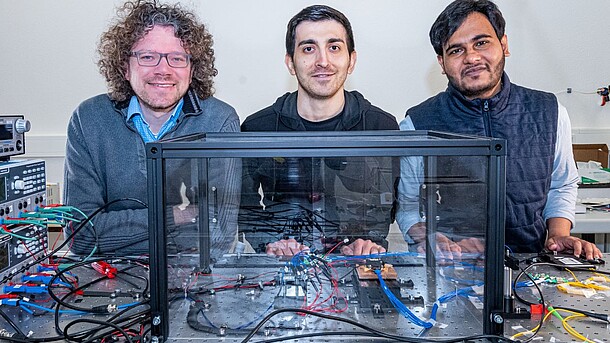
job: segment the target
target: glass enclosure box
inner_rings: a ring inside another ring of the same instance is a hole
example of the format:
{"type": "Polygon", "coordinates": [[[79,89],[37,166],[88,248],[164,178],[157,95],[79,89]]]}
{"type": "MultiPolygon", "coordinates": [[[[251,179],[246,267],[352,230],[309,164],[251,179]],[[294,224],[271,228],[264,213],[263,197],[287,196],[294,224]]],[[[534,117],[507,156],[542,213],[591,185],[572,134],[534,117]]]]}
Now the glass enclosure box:
{"type": "Polygon", "coordinates": [[[159,340],[195,339],[205,341],[241,342],[244,338],[265,339],[315,339],[320,336],[372,342],[377,337],[453,338],[502,333],[502,325],[493,321],[494,314],[502,311],[505,186],[505,140],[424,131],[367,131],[363,132],[331,132],[227,133],[203,134],[147,144],[149,206],[152,337],[159,340]]]}

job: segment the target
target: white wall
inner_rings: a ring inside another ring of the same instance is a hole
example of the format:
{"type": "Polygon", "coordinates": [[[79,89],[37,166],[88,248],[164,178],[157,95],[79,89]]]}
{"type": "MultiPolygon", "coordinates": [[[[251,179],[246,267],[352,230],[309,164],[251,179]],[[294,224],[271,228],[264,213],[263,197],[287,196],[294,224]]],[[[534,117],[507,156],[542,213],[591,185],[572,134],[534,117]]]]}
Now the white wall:
{"type": "MultiPolygon", "coordinates": [[[[100,35],[113,17],[118,0],[55,0],[0,0],[0,113],[23,113],[32,123],[32,129],[27,138],[27,157],[42,157],[48,160],[49,181],[61,181],[66,124],[72,111],[83,99],[105,91],[105,84],[95,65],[95,48],[100,35]]],[[[607,0],[572,1],[542,0],[497,0],[498,5],[505,15],[511,53],[506,68],[513,82],[530,87],[558,93],[559,99],[569,110],[577,142],[610,142],[610,105],[599,107],[599,96],[593,94],[597,88],[610,85],[608,27],[610,8],[607,0]],[[564,92],[569,86],[575,91],[571,95],[564,92]]],[[[405,110],[444,89],[447,83],[438,66],[427,36],[430,27],[436,17],[450,1],[416,0],[341,1],[335,0],[323,2],[345,12],[354,28],[358,61],[354,74],[348,79],[347,89],[358,89],[372,102],[402,119],[405,110]]],[[[217,97],[233,105],[242,118],[270,104],[280,95],[296,88],[295,82],[284,66],[284,37],[287,20],[312,1],[290,0],[253,0],[203,1],[182,1],[185,6],[194,9],[215,37],[216,65],[219,71],[215,85],[217,97]]]]}

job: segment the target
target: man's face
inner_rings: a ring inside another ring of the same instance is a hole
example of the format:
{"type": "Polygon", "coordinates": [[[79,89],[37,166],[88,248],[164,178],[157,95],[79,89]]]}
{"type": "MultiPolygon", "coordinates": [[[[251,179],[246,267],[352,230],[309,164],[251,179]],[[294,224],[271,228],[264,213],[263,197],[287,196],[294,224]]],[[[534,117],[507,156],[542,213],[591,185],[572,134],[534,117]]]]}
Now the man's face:
{"type": "Polygon", "coordinates": [[[327,99],[342,91],[347,75],[352,73],[356,60],[356,55],[355,51],[350,54],[347,47],[347,32],[341,24],[333,20],[315,21],[302,21],[296,28],[294,58],[286,54],[286,64],[291,74],[297,76],[299,91],[299,96],[305,96],[315,99],[327,99]]]}
{"type": "Polygon", "coordinates": [[[481,13],[475,12],[468,16],[459,28],[449,39],[443,47],[443,55],[437,57],[440,64],[450,83],[462,93],[467,99],[487,99],[498,93],[501,88],[501,79],[505,63],[505,57],[509,56],[506,34],[499,40],[488,18],[481,13]]]}
{"type": "MultiPolygon", "coordinates": [[[[169,66],[166,58],[162,57],[158,65],[153,67],[149,66],[139,66],[137,58],[131,57],[124,76],[130,83],[144,111],[149,110],[158,113],[166,113],[172,110],[187,91],[192,79],[192,67],[190,62],[186,68],[176,68],[169,66]]],[[[179,38],[175,37],[173,26],[154,26],[143,38],[134,44],[131,51],[149,51],[163,53],[177,52],[186,53],[179,38]]]]}

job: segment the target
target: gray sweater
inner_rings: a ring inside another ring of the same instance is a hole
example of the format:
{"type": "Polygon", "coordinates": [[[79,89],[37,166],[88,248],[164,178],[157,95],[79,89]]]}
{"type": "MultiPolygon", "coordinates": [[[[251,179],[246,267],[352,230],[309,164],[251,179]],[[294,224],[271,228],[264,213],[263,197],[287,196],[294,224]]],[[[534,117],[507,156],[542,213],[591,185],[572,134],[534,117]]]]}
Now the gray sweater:
{"type": "MultiPolygon", "coordinates": [[[[126,122],[128,102],[118,103],[111,100],[108,95],[102,94],[84,101],[74,112],[68,124],[64,182],[64,202],[79,209],[88,215],[113,200],[124,198],[135,198],[147,204],[147,178],[145,144],[131,121],[126,122]]],[[[89,227],[83,228],[70,245],[71,251],[77,254],[89,254],[97,243],[97,254],[148,254],[148,210],[134,201],[119,201],[97,215],[93,220],[95,231],[89,227]]],[[[201,100],[190,89],[184,97],[184,104],[175,127],[160,139],[172,138],[200,132],[239,132],[239,118],[231,106],[213,97],[201,100]]],[[[238,207],[240,188],[240,165],[235,161],[226,161],[213,177],[221,178],[217,184],[222,185],[221,196],[228,205],[224,214],[228,218],[237,217],[232,209],[238,207]]],[[[226,219],[221,227],[211,232],[213,255],[228,251],[236,231],[235,220],[226,219]]],[[[178,189],[171,189],[166,197],[170,203],[179,198],[178,189]]],[[[68,228],[66,236],[73,231],[68,228]]]]}

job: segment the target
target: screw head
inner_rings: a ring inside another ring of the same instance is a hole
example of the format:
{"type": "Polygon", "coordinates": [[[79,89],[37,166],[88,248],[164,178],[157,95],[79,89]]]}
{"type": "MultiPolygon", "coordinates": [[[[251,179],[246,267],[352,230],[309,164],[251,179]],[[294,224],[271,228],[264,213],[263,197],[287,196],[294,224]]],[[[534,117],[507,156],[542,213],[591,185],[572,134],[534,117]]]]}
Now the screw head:
{"type": "Polygon", "coordinates": [[[499,314],[494,314],[493,317],[493,321],[497,324],[502,324],[504,321],[503,317],[499,314]]]}

